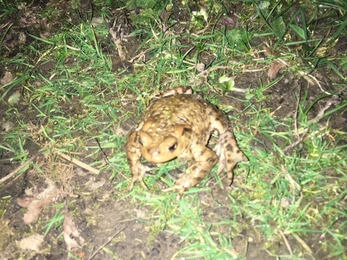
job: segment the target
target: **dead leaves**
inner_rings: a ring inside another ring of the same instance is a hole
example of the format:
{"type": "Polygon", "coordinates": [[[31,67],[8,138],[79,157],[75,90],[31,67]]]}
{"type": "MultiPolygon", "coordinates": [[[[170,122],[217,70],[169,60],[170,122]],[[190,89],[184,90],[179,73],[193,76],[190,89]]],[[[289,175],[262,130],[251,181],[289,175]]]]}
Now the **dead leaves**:
{"type": "MultiPolygon", "coordinates": [[[[40,155],[39,157],[35,156],[28,161],[32,162],[36,158],[38,158],[35,163],[46,175],[45,179],[42,183],[42,178],[37,178],[33,187],[25,190],[25,195],[17,199],[17,204],[26,209],[23,218],[23,222],[27,225],[31,225],[36,229],[34,224],[43,213],[44,209],[51,217],[56,209],[52,205],[57,202],[68,204],[67,202],[69,197],[77,197],[74,193],[76,187],[72,182],[73,177],[78,175],[78,171],[82,172],[81,168],[86,169],[85,165],[69,158],[58,153],[59,156],[55,155],[49,154],[40,155]],[[68,164],[56,161],[60,157],[62,157],[70,162],[68,164]],[[76,171],[76,165],[79,166],[76,171]]],[[[65,208],[63,225],[59,226],[59,230],[52,231],[61,233],[67,248],[74,255],[83,258],[85,253],[80,249],[84,246],[85,241],[81,235],[79,230],[67,208],[65,208]]],[[[45,238],[40,234],[33,234],[24,238],[17,242],[17,246],[22,250],[30,251],[35,254],[43,254],[50,250],[49,245],[50,242],[46,242],[46,247],[43,246],[44,241],[52,241],[50,237],[45,238]]],[[[99,188],[106,183],[106,179],[98,182],[93,178],[88,184],[93,190],[99,188]]],[[[52,223],[57,223],[62,221],[62,217],[60,214],[58,222],[54,217],[48,221],[48,225],[52,225],[52,223]]],[[[28,174],[33,175],[36,173],[36,169],[29,170],[28,174]]],[[[46,214],[42,218],[43,222],[47,222],[46,214]]],[[[50,236],[52,228],[47,235],[50,236]]],[[[40,222],[37,226],[43,226],[40,222]]],[[[82,176],[86,176],[85,171],[82,176]]]]}
{"type": "Polygon", "coordinates": [[[85,243],[84,239],[81,236],[79,231],[74,222],[71,214],[67,212],[66,211],[63,227],[64,227],[64,231],[63,233],[65,242],[67,246],[68,250],[76,249],[82,247],[85,243]]]}
{"type": "Polygon", "coordinates": [[[44,235],[34,234],[32,235],[24,238],[19,241],[18,244],[19,248],[23,250],[28,250],[33,251],[39,253],[41,250],[43,246],[44,240],[44,235]]]}
{"type": "Polygon", "coordinates": [[[14,77],[12,73],[8,71],[6,71],[0,81],[0,85],[5,85],[11,82],[12,80],[13,82],[14,77]]]}
{"type": "MultiPolygon", "coordinates": [[[[272,60],[272,64],[267,73],[267,78],[268,76],[269,80],[274,80],[282,70],[289,66],[288,65],[284,60],[280,58],[277,58],[272,60]]],[[[278,56],[278,55],[272,48],[269,44],[266,43],[263,52],[266,57],[271,57],[278,56]]]]}
{"type": "Polygon", "coordinates": [[[25,224],[30,224],[37,220],[44,207],[51,204],[59,194],[59,190],[54,185],[53,181],[46,179],[47,188],[46,188],[40,192],[36,187],[36,189],[32,188],[25,191],[27,197],[21,198],[17,198],[17,203],[21,206],[27,208],[28,210],[24,215],[23,219],[25,224]]]}
{"type": "MultiPolygon", "coordinates": [[[[17,198],[17,203],[21,206],[27,208],[27,211],[24,215],[23,219],[25,224],[30,224],[36,221],[45,207],[52,204],[57,198],[61,196],[61,192],[54,184],[52,180],[46,179],[47,187],[41,191],[39,191],[39,188],[32,188],[25,191],[27,197],[21,198],[17,198]]],[[[81,236],[79,231],[75,224],[71,215],[69,212],[65,212],[64,216],[63,233],[64,240],[67,246],[68,250],[79,249],[85,244],[84,240],[81,236]]],[[[35,234],[28,237],[24,238],[18,242],[18,246],[23,250],[28,250],[40,253],[44,239],[43,235],[35,234]]]]}
{"type": "MultiPolygon", "coordinates": [[[[84,239],[82,238],[78,229],[76,226],[70,213],[66,212],[63,227],[64,229],[63,234],[64,240],[67,246],[67,249],[71,251],[72,250],[79,255],[84,255],[84,253],[79,251],[79,250],[85,243],[84,239]]],[[[25,250],[33,251],[39,254],[42,250],[44,245],[44,236],[39,234],[33,234],[18,241],[17,244],[20,249],[25,250]]]]}
{"type": "Polygon", "coordinates": [[[286,66],[285,62],[284,62],[280,60],[275,60],[272,65],[269,69],[267,75],[270,80],[274,80],[277,76],[279,72],[285,68],[286,66]]]}

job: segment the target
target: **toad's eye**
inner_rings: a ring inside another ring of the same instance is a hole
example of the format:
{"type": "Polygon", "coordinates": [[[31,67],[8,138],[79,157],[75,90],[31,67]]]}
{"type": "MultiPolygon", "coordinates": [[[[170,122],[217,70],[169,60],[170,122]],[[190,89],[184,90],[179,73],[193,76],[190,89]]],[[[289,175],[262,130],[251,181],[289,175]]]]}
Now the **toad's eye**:
{"type": "Polygon", "coordinates": [[[176,150],[177,146],[177,142],[176,141],[173,145],[168,148],[170,152],[172,152],[176,150]]]}
{"type": "Polygon", "coordinates": [[[141,146],[143,146],[143,143],[141,138],[139,138],[138,141],[141,146]]]}

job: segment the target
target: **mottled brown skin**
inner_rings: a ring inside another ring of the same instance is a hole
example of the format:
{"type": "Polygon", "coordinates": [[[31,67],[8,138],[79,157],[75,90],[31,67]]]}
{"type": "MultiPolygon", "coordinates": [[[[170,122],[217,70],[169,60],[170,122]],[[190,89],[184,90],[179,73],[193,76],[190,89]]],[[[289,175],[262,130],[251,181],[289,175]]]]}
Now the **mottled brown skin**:
{"type": "Polygon", "coordinates": [[[176,158],[184,158],[190,161],[186,174],[181,174],[175,185],[164,191],[177,190],[180,198],[185,191],[201,182],[204,178],[211,170],[215,164],[219,161],[218,173],[226,169],[228,177],[231,183],[233,179],[233,169],[238,161],[246,161],[247,159],[238,147],[230,128],[227,116],[220,110],[197,95],[193,95],[191,88],[179,87],[163,93],[160,97],[155,99],[148,108],[137,128],[128,135],[126,147],[128,160],[132,174],[132,179],[129,189],[133,188],[134,183],[138,180],[144,188],[147,188],[143,180],[144,173],[150,170],[150,168],[141,164],[140,160],[141,156],[150,162],[157,163],[161,163],[169,161],[176,158]],[[215,130],[219,133],[219,139],[214,151],[207,147],[210,136],[215,130]]]}

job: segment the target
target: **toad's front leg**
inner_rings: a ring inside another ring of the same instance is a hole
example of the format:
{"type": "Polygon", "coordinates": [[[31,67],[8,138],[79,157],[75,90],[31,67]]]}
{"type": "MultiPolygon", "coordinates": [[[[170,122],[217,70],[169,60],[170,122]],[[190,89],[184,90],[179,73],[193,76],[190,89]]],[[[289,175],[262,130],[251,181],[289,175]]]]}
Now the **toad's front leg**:
{"type": "Polygon", "coordinates": [[[209,173],[218,160],[218,158],[215,152],[203,145],[195,145],[192,149],[193,164],[187,169],[187,174],[181,174],[181,175],[174,186],[164,190],[165,191],[177,190],[179,199],[183,195],[184,191],[188,190],[190,188],[195,186],[203,180],[205,176],[209,173]]]}
{"type": "Polygon", "coordinates": [[[141,164],[140,160],[141,156],[141,153],[138,140],[138,133],[139,132],[135,131],[131,133],[130,133],[127,138],[126,148],[127,158],[129,164],[132,175],[132,180],[129,186],[129,190],[132,190],[134,183],[138,180],[142,186],[143,188],[147,189],[147,187],[143,180],[143,175],[144,177],[145,173],[151,170],[151,168],[142,164],[141,164]]]}

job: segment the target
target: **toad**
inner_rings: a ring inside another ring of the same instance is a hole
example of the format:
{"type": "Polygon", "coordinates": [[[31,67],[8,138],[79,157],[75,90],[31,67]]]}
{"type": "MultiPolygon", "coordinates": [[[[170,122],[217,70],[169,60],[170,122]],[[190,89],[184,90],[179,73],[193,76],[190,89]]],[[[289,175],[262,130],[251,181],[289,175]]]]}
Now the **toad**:
{"type": "Polygon", "coordinates": [[[220,173],[225,169],[231,186],[233,179],[233,169],[238,162],[248,160],[239,148],[233,135],[227,116],[220,110],[213,105],[203,99],[201,96],[192,94],[192,89],[188,87],[179,87],[174,89],[169,90],[153,100],[144,114],[142,119],[137,128],[131,132],[127,137],[126,151],[128,161],[132,175],[132,180],[129,186],[129,190],[132,190],[135,182],[139,181],[144,188],[148,188],[143,180],[145,173],[151,169],[147,166],[143,165],[140,161],[141,157],[150,162],[155,163],[162,163],[167,162],[176,158],[183,158],[188,160],[188,169],[176,181],[176,185],[163,191],[176,190],[180,198],[186,190],[199,184],[215,165],[218,161],[219,165],[217,172],[220,173]],[[220,136],[214,150],[210,149],[207,145],[211,135],[216,130],[220,136]]]}

